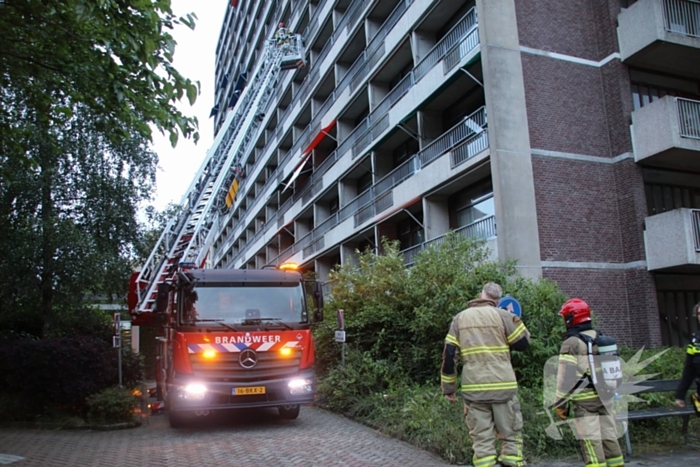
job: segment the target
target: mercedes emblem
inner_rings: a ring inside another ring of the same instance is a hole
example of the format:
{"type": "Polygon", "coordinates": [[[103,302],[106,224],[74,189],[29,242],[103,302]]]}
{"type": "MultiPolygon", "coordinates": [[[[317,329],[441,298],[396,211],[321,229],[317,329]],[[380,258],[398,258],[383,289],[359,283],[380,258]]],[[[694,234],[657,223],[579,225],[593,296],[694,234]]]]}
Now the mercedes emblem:
{"type": "Polygon", "coordinates": [[[256,353],[253,349],[247,348],[240,353],[239,358],[239,362],[242,367],[246,369],[250,369],[254,367],[257,363],[258,357],[256,353]]]}

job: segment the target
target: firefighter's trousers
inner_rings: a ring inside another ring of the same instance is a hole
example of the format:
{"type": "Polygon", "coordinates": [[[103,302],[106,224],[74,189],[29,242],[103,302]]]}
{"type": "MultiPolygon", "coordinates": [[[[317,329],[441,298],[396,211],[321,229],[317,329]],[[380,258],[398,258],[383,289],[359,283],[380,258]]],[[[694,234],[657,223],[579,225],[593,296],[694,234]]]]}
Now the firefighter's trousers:
{"type": "Polygon", "coordinates": [[[501,461],[502,465],[515,466],[522,466],[526,465],[523,458],[522,447],[522,434],[523,422],[520,405],[516,394],[511,399],[502,403],[483,403],[465,402],[467,412],[465,418],[473,444],[474,453],[473,460],[473,467],[490,467],[501,461]],[[497,438],[502,441],[501,455],[497,456],[495,443],[497,438]]]}
{"type": "Polygon", "coordinates": [[[585,408],[578,404],[574,403],[574,426],[580,443],[582,456],[586,467],[619,467],[624,465],[624,458],[619,444],[614,414],[608,411],[602,402],[597,409],[590,407],[585,408]]]}

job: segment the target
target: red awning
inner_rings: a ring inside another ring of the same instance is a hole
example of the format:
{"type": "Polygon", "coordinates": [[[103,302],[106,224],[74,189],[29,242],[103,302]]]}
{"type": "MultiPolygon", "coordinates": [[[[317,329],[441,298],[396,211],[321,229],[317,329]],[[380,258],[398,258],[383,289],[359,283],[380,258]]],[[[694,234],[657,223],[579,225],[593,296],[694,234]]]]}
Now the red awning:
{"type": "Polygon", "coordinates": [[[309,145],[302,153],[302,157],[299,163],[295,168],[291,177],[289,181],[285,186],[282,192],[286,191],[300,174],[305,164],[311,156],[311,153],[316,147],[336,124],[336,120],[334,118],[329,125],[321,129],[321,130],[312,141],[309,145]]]}

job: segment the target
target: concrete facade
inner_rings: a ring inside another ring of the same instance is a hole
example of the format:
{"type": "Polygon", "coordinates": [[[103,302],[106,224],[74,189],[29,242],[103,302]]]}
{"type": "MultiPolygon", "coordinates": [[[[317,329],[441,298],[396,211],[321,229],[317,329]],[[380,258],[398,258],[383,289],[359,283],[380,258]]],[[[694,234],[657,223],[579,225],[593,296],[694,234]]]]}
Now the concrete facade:
{"type": "MultiPolygon", "coordinates": [[[[654,215],[673,210],[700,208],[700,166],[673,156],[656,143],[669,140],[671,147],[696,152],[695,119],[700,123],[700,71],[693,69],[700,59],[695,13],[700,21],[700,4],[683,0],[591,0],[578,2],[509,0],[389,0],[257,1],[241,3],[227,12],[217,53],[217,100],[230,101],[238,73],[253,70],[264,41],[281,21],[304,37],[307,49],[306,68],[283,72],[256,138],[255,150],[243,164],[245,176],[232,208],[226,213],[209,259],[214,267],[257,268],[290,260],[325,277],[334,265],[353,260],[357,248],[379,251],[382,237],[399,241],[409,264],[416,253],[451,230],[485,239],[496,259],[514,258],[523,276],[554,279],[567,294],[588,300],[606,330],[630,345],[666,344],[666,294],[690,292],[671,290],[648,264],[647,254],[664,255],[663,246],[644,233],[654,215]],[[674,71],[652,59],[660,46],[696,59],[674,71]],[[641,32],[634,18],[644,12],[650,30],[641,32]],[[677,98],[682,100],[684,121],[673,120],[677,98]],[[670,28],[663,22],[666,17],[676,18],[670,28]]],[[[219,127],[226,116],[225,105],[214,116],[219,127]]],[[[678,343],[691,331],[677,326],[678,343]]],[[[691,267],[684,274],[700,274],[691,267]]]]}

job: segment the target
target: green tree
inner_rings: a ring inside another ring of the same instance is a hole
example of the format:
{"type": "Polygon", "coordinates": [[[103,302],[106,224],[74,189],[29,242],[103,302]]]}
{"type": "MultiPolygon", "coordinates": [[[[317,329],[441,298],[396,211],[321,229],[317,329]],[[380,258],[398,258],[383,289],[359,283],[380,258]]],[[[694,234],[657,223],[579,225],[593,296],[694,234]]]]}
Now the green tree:
{"type": "MultiPolygon", "coordinates": [[[[173,15],[169,0],[64,0],[60,2],[41,0],[8,0],[0,5],[0,85],[4,93],[0,104],[0,120],[13,124],[4,131],[7,146],[17,146],[26,129],[16,123],[23,118],[23,107],[35,110],[39,122],[46,128],[54,124],[62,124],[66,116],[71,116],[78,105],[88,108],[100,131],[112,138],[130,138],[133,130],[150,139],[152,124],[169,135],[175,145],[179,133],[197,138],[196,119],[184,116],[173,104],[186,96],[192,104],[197,96],[197,85],[180,74],[172,65],[176,43],[169,31],[179,24],[194,28],[194,14],[180,19],[173,15]]],[[[8,153],[21,156],[21,150],[8,153]]]]}
{"type": "Polygon", "coordinates": [[[101,293],[117,297],[123,297],[131,267],[129,260],[132,245],[138,241],[138,225],[136,221],[136,206],[149,197],[154,185],[157,156],[148,149],[148,143],[142,135],[115,141],[101,133],[87,108],[78,108],[71,118],[45,132],[37,125],[23,141],[27,150],[23,159],[7,159],[11,170],[7,170],[0,182],[1,215],[0,224],[6,234],[1,243],[7,254],[0,257],[0,275],[13,278],[0,288],[0,318],[9,319],[9,324],[24,323],[34,334],[47,335],[56,311],[65,311],[81,306],[85,292],[101,293]]]}

